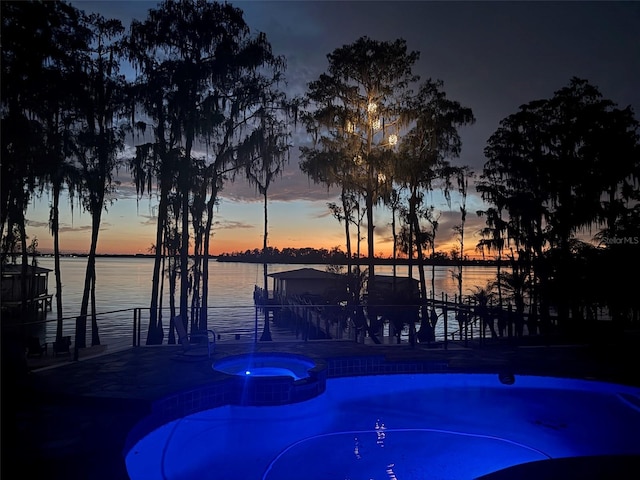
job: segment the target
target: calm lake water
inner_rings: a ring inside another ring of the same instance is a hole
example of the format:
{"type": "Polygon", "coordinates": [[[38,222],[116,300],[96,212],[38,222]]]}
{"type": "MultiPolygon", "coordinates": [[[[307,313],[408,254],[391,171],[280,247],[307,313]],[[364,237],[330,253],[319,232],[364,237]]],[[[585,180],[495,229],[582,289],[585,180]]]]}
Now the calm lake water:
{"type": "MultiPolygon", "coordinates": [[[[108,343],[109,338],[131,338],[133,325],[133,308],[149,309],[153,263],[153,258],[132,258],[102,257],[96,259],[96,306],[101,343],[108,343]]],[[[209,307],[209,327],[214,329],[223,341],[233,339],[237,333],[244,339],[253,339],[255,330],[255,310],[253,300],[254,285],[263,286],[263,264],[218,262],[213,259],[210,263],[209,307]]],[[[64,324],[64,335],[73,335],[75,331],[75,318],[80,312],[87,258],[62,258],[61,266],[64,324]]],[[[471,294],[475,286],[483,287],[495,278],[496,267],[474,267],[463,267],[463,295],[471,294]]],[[[452,267],[436,267],[435,290],[439,297],[442,291],[452,298],[458,291],[457,283],[452,276],[452,267]]],[[[268,273],[274,273],[308,267],[325,271],[326,265],[272,264],[268,266],[268,273]]],[[[53,341],[55,337],[55,297],[52,311],[47,314],[46,341],[53,341]]],[[[167,332],[169,315],[168,284],[166,284],[163,306],[167,308],[163,323],[167,332]]],[[[53,258],[43,257],[38,259],[38,266],[53,269],[54,265],[53,258]]],[[[376,266],[376,274],[393,275],[393,266],[376,266]]],[[[55,294],[55,278],[52,270],[49,277],[49,294],[55,294]]],[[[149,313],[145,312],[142,327],[142,342],[146,337],[146,319],[149,313]]],[[[407,275],[407,266],[399,266],[396,271],[397,275],[407,275]]],[[[292,335],[288,332],[280,332],[276,329],[272,329],[274,341],[278,335],[292,335]]],[[[431,285],[431,267],[427,267],[428,291],[431,285]]],[[[413,276],[418,279],[418,273],[414,266],[413,276]]],[[[260,334],[262,331],[263,316],[260,320],[260,334]]],[[[87,338],[90,343],[90,332],[88,328],[87,338]]],[[[272,288],[271,277],[268,288],[272,288]]]]}

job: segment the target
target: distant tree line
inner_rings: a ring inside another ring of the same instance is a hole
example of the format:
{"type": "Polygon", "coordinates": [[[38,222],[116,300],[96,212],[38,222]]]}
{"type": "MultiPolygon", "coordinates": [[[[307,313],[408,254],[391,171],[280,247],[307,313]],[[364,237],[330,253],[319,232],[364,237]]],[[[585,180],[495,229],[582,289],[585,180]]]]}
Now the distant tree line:
{"type": "MultiPolygon", "coordinates": [[[[302,248],[288,248],[279,249],[275,247],[269,247],[265,250],[261,249],[249,249],[242,252],[235,252],[223,253],[217,256],[217,260],[221,262],[273,263],[320,264],[346,265],[351,264],[367,265],[370,260],[366,257],[353,257],[348,259],[346,253],[337,246],[331,249],[306,247],[302,248]]],[[[434,256],[431,256],[424,262],[428,264],[456,266],[460,263],[456,256],[451,256],[445,252],[436,252],[434,256]]],[[[401,258],[375,257],[375,265],[406,265],[410,262],[408,258],[401,258]]],[[[464,259],[464,265],[496,265],[495,260],[476,260],[464,259]]]]}
{"type": "Polygon", "coordinates": [[[330,250],[322,248],[318,249],[309,247],[305,248],[283,248],[282,250],[272,247],[267,247],[267,249],[254,249],[241,252],[224,253],[218,256],[218,261],[232,261],[258,263],[292,263],[325,264],[333,263],[338,264],[346,264],[347,260],[345,252],[336,247],[330,250]]]}

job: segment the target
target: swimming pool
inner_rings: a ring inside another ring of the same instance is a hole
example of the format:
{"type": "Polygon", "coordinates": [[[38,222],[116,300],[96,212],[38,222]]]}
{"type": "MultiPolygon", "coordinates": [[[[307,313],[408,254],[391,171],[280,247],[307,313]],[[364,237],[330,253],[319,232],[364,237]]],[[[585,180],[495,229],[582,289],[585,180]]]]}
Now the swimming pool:
{"type": "Polygon", "coordinates": [[[640,454],[640,388],[582,380],[517,375],[513,384],[502,383],[497,374],[398,374],[327,379],[325,392],[310,400],[290,405],[268,406],[224,406],[199,412],[161,426],[136,442],[126,455],[127,470],[132,480],[153,478],[191,480],[206,478],[233,480],[348,480],[471,479],[515,465],[554,458],[602,455],[640,454]]]}

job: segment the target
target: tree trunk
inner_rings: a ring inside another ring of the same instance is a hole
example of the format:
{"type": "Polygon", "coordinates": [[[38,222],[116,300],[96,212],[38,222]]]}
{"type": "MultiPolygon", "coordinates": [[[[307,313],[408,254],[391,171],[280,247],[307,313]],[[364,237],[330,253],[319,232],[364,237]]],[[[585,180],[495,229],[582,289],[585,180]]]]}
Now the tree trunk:
{"type": "MultiPolygon", "coordinates": [[[[104,182],[100,182],[102,187],[98,193],[98,197],[92,208],[92,224],[91,241],[86,270],[81,307],[80,316],[76,326],[76,355],[77,353],[77,348],[86,348],[86,326],[89,300],[92,284],[92,280],[95,275],[95,265],[98,237],[102,210],[104,203],[104,193],[105,189],[104,182]]],[[[92,332],[92,339],[94,334],[92,332]]]]}
{"type": "Polygon", "coordinates": [[[188,267],[189,251],[189,195],[190,189],[189,180],[191,168],[190,154],[192,147],[192,138],[190,134],[187,134],[185,150],[185,156],[182,167],[180,170],[180,178],[179,180],[181,197],[181,222],[182,226],[180,252],[180,273],[181,277],[180,288],[180,314],[184,320],[189,319],[188,312],[189,271],[188,267]]]}
{"type": "Polygon", "coordinates": [[[53,205],[51,211],[51,228],[53,236],[54,256],[54,267],[55,285],[56,291],[55,295],[56,299],[56,316],[57,320],[56,329],[56,341],[61,341],[63,336],[63,315],[62,292],[61,270],[60,259],[59,228],[59,206],[60,188],[58,182],[53,185],[53,205]]]}
{"type": "Polygon", "coordinates": [[[368,284],[369,295],[373,289],[375,291],[375,264],[374,241],[373,195],[373,191],[369,191],[366,195],[367,232],[368,260],[369,275],[368,284]]]}
{"type": "Polygon", "coordinates": [[[208,328],[208,299],[209,277],[209,258],[210,240],[213,221],[213,211],[217,197],[217,190],[215,186],[216,181],[215,177],[212,181],[212,191],[211,196],[207,204],[207,220],[205,230],[203,254],[204,258],[202,273],[202,307],[199,325],[199,329],[205,332],[208,328]]]}
{"type": "Polygon", "coordinates": [[[176,285],[177,281],[176,276],[176,251],[171,247],[168,251],[168,260],[169,266],[168,270],[169,284],[169,293],[170,315],[170,323],[168,343],[171,344],[176,344],[175,332],[173,326],[173,322],[176,317],[176,308],[175,301],[176,285]]]}
{"type": "Polygon", "coordinates": [[[432,231],[432,236],[431,243],[432,241],[431,262],[431,278],[432,294],[431,296],[432,300],[435,300],[435,236],[436,232],[434,228],[432,231]]]}
{"type": "MultiPolygon", "coordinates": [[[[194,208],[192,215],[194,238],[193,260],[192,271],[191,294],[191,306],[190,323],[192,332],[199,329],[201,310],[201,298],[200,294],[202,263],[202,251],[203,233],[201,225],[202,211],[196,211],[194,208]]],[[[194,197],[194,203],[197,201],[194,197]]]]}
{"type": "Polygon", "coordinates": [[[341,194],[342,205],[345,218],[345,239],[346,243],[347,263],[347,273],[350,278],[352,271],[352,254],[350,234],[351,208],[347,201],[346,196],[344,189],[342,189],[341,194]]]}
{"type": "Polygon", "coordinates": [[[100,341],[97,323],[96,314],[96,302],[95,297],[96,283],[96,279],[95,266],[94,268],[93,275],[91,285],[91,296],[92,326],[92,346],[100,345],[100,341]]]}
{"type": "Polygon", "coordinates": [[[414,231],[414,223],[413,218],[416,217],[417,192],[417,187],[413,186],[411,190],[411,194],[409,200],[409,210],[408,214],[409,222],[408,253],[408,274],[409,278],[412,278],[413,264],[413,246],[414,238],[417,234],[414,231]]]}
{"type": "Polygon", "coordinates": [[[20,232],[21,254],[22,259],[21,268],[21,316],[22,322],[28,322],[30,319],[30,315],[28,298],[29,286],[28,279],[29,281],[28,268],[29,264],[26,237],[27,237],[26,233],[24,215],[21,216],[18,226],[20,232]]]}
{"type": "MultiPolygon", "coordinates": [[[[427,297],[426,284],[426,277],[424,269],[424,258],[422,250],[421,233],[418,217],[414,214],[412,221],[414,222],[414,229],[416,233],[416,247],[418,264],[421,306],[420,315],[421,319],[421,323],[419,335],[421,339],[431,340],[432,336],[426,301],[427,297]]],[[[416,328],[414,324],[412,328],[416,328]]]]}
{"type": "Polygon", "coordinates": [[[150,308],[150,317],[147,335],[147,345],[155,345],[162,344],[163,340],[164,334],[161,324],[158,318],[159,289],[161,270],[161,265],[164,261],[163,250],[163,233],[166,227],[168,195],[168,190],[165,185],[166,181],[162,180],[162,184],[158,209],[158,219],[156,227],[156,241],[152,279],[152,284],[150,308]]]}
{"type": "MultiPolygon", "coordinates": [[[[268,268],[266,258],[268,239],[268,212],[267,189],[263,188],[264,204],[264,226],[263,249],[263,278],[265,295],[267,295],[266,301],[268,301],[268,268]]],[[[264,328],[260,340],[263,341],[272,341],[269,323],[269,317],[268,310],[265,309],[264,314],[265,312],[264,328]]]]}
{"type": "MultiPolygon", "coordinates": [[[[393,265],[393,278],[396,279],[397,269],[396,261],[397,259],[397,246],[396,223],[396,205],[395,203],[392,209],[392,221],[391,225],[392,229],[392,236],[393,240],[392,245],[393,253],[392,251],[393,265]]],[[[394,285],[395,287],[395,282],[394,285]]]]}

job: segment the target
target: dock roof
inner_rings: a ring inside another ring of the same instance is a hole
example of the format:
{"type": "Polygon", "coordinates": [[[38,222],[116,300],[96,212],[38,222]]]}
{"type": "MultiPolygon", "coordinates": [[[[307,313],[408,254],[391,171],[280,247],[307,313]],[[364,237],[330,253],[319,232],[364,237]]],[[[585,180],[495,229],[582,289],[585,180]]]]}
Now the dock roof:
{"type": "Polygon", "coordinates": [[[277,279],[282,279],[286,280],[291,279],[335,279],[341,277],[340,275],[335,273],[323,271],[311,268],[303,268],[299,269],[287,271],[268,274],[271,277],[277,279]]]}
{"type": "MultiPolygon", "coordinates": [[[[2,276],[18,276],[22,274],[22,264],[6,264],[1,267],[2,276]]],[[[27,274],[37,274],[35,275],[47,274],[53,270],[46,268],[37,266],[27,265],[27,274]]]]}

